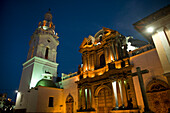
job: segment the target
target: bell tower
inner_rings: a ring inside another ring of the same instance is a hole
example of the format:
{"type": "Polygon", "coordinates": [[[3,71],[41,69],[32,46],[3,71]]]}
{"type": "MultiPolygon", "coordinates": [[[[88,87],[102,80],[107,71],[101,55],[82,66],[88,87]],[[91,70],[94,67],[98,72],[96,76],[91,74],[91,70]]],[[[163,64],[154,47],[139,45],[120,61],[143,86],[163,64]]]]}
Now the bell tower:
{"type": "Polygon", "coordinates": [[[38,27],[33,34],[29,43],[29,49],[27,57],[27,61],[23,64],[23,69],[18,92],[17,97],[16,103],[16,107],[19,108],[23,109],[27,106],[26,105],[27,98],[24,98],[28,95],[28,91],[32,88],[36,87],[36,85],[40,80],[45,78],[46,79],[54,81],[57,76],[57,71],[58,63],[56,63],[57,49],[57,47],[59,44],[57,33],[55,33],[55,26],[52,21],[52,15],[50,11],[48,11],[44,16],[44,20],[39,22],[38,27]]]}
{"type": "Polygon", "coordinates": [[[38,28],[35,31],[31,37],[31,39],[29,43],[30,47],[27,58],[27,60],[29,60],[35,56],[49,60],[53,62],[56,62],[56,50],[59,43],[57,39],[60,38],[56,35],[55,30],[55,26],[52,21],[52,15],[49,10],[49,12],[47,12],[44,16],[44,20],[39,22],[38,28]]]}

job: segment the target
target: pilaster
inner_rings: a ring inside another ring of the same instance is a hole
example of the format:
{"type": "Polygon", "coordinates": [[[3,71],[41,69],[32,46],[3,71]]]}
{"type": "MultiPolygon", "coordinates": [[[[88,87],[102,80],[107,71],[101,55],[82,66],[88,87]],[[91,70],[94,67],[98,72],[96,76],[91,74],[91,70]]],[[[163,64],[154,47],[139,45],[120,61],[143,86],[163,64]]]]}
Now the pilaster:
{"type": "MultiPolygon", "coordinates": [[[[157,31],[159,35],[159,37],[161,41],[161,42],[166,54],[165,55],[167,56],[169,64],[170,64],[170,46],[167,39],[168,39],[168,38],[165,33],[164,30],[163,26],[161,29],[160,27],[157,31]]],[[[170,72],[170,69],[169,70],[170,72]]]]}
{"type": "Polygon", "coordinates": [[[104,49],[105,59],[107,65],[109,63],[108,58],[108,54],[107,47],[105,47],[104,49]]]}
{"type": "Polygon", "coordinates": [[[160,59],[164,72],[164,73],[168,73],[170,70],[170,64],[168,60],[168,58],[165,51],[162,43],[158,33],[154,33],[156,34],[152,35],[153,40],[156,47],[156,49],[158,53],[158,55],[160,59]]]}
{"type": "Polygon", "coordinates": [[[95,108],[95,103],[94,90],[94,86],[91,86],[91,107],[94,108],[95,108]]]}
{"type": "Polygon", "coordinates": [[[170,24],[168,24],[164,27],[166,27],[165,32],[167,36],[168,43],[170,44],[170,24]]]}
{"type": "Polygon", "coordinates": [[[81,109],[82,105],[82,92],[81,88],[78,88],[78,109],[81,109]]]}
{"type": "Polygon", "coordinates": [[[113,60],[117,59],[116,58],[115,50],[114,45],[114,43],[112,41],[111,44],[113,55],[113,60]]]}
{"type": "Polygon", "coordinates": [[[116,42],[115,46],[116,54],[116,60],[120,59],[119,58],[119,53],[118,48],[118,44],[116,42]]]}

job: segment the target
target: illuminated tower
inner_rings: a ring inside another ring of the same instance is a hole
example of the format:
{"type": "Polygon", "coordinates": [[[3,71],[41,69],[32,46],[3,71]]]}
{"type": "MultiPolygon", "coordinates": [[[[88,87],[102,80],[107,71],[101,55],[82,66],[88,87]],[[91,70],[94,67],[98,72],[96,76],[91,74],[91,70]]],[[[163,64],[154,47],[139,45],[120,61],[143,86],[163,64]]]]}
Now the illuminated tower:
{"type": "Polygon", "coordinates": [[[49,10],[44,16],[44,20],[39,22],[38,28],[35,31],[31,37],[31,39],[29,43],[30,48],[29,49],[27,57],[27,61],[23,64],[23,70],[19,88],[19,93],[17,94],[16,107],[20,109],[24,109],[26,106],[27,101],[28,97],[27,95],[29,95],[28,93],[30,89],[34,88],[39,81],[43,79],[49,80],[50,81],[54,81],[57,76],[57,71],[58,63],[56,63],[56,57],[57,53],[56,51],[59,44],[57,33],[55,33],[55,26],[52,21],[52,15],[49,10]]]}

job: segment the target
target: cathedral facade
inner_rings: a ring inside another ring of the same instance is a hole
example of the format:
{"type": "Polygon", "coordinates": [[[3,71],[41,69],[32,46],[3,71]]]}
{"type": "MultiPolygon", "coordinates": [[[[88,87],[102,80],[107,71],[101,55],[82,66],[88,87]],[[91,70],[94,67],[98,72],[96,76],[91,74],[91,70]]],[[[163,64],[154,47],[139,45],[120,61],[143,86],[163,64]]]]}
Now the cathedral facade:
{"type": "MultiPolygon", "coordinates": [[[[30,47],[27,58],[27,60],[23,65],[23,70],[16,102],[16,112],[21,113],[36,113],[34,112],[43,113],[114,113],[118,112],[123,113],[131,112],[135,113],[147,111],[146,107],[147,105],[145,100],[147,100],[149,106],[149,110],[155,112],[167,112],[170,105],[168,78],[168,72],[170,72],[170,68],[166,68],[166,73],[164,67],[169,66],[170,62],[165,62],[166,66],[161,62],[165,61],[160,60],[160,56],[156,45],[156,49],[152,43],[127,52],[129,48],[127,37],[124,36],[117,31],[104,27],[93,36],[89,35],[88,38],[84,38],[83,42],[81,43],[79,51],[82,55],[82,64],[78,66],[78,71],[71,74],[63,74],[61,82],[56,82],[58,62],[56,64],[57,48],[59,44],[58,38],[59,38],[55,32],[55,26],[52,21],[52,14],[47,11],[43,21],[39,23],[38,27],[33,34],[29,43],[30,47]],[[143,81],[139,81],[137,76],[134,75],[139,67],[143,70],[147,68],[147,72],[142,74],[143,81]],[[146,99],[143,95],[144,92],[147,96],[146,99]],[[142,91],[141,87],[145,87],[142,91]],[[143,86],[141,86],[142,82],[143,86]]],[[[169,59],[169,48],[166,48],[164,53],[169,59]]],[[[169,34],[170,29],[167,26],[165,33],[169,34]]],[[[166,20],[170,23],[170,19],[166,20]]],[[[165,35],[167,36],[169,39],[169,35],[165,35]]],[[[168,14],[169,19],[170,14],[168,14]]]]}

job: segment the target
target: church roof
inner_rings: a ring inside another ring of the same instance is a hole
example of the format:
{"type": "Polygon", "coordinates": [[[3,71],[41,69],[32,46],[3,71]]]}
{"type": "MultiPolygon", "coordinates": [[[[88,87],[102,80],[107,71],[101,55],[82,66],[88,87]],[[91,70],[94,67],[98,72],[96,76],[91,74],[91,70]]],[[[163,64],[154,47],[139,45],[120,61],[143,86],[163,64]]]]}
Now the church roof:
{"type": "Polygon", "coordinates": [[[137,47],[141,47],[147,45],[148,43],[144,41],[137,39],[130,38],[129,40],[128,38],[128,42],[131,42],[131,45],[137,47]]]}
{"type": "Polygon", "coordinates": [[[57,88],[57,87],[53,81],[51,80],[45,79],[41,79],[36,85],[36,87],[41,86],[50,87],[57,88]]]}

